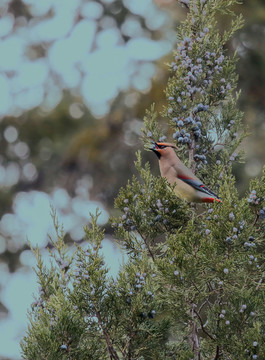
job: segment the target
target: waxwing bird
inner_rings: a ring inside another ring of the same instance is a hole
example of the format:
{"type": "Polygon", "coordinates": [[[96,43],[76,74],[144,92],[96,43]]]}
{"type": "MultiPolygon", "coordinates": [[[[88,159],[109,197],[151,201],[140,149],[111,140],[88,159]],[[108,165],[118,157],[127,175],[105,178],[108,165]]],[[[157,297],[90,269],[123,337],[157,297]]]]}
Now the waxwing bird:
{"type": "Polygon", "coordinates": [[[194,175],[192,171],[183,164],[178,157],[174,149],[178,149],[174,144],[158,142],[159,143],[155,142],[152,149],[157,156],[159,160],[159,164],[161,175],[166,178],[171,185],[174,185],[174,191],[177,196],[190,202],[206,202],[211,203],[216,201],[221,202],[220,198],[212,191],[203,184],[201,180],[194,175]]]}

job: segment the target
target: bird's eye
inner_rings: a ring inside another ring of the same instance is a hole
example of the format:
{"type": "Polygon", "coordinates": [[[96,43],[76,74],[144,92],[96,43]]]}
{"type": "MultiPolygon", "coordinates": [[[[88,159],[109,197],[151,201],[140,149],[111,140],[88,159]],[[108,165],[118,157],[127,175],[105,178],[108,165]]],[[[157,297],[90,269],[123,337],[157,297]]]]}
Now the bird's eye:
{"type": "Polygon", "coordinates": [[[160,145],[161,150],[162,149],[166,148],[166,146],[162,145],[160,145]]]}

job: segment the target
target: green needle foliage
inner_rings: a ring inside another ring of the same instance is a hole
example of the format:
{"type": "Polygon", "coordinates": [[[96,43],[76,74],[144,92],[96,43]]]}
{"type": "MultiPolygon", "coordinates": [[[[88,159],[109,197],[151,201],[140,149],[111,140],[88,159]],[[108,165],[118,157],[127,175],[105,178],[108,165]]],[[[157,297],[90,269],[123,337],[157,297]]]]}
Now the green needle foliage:
{"type": "Polygon", "coordinates": [[[98,214],[92,218],[91,226],[86,228],[85,247],[77,246],[75,253],[71,256],[64,242],[64,236],[53,211],[57,240],[52,241],[54,249],[51,253],[51,267],[44,266],[38,249],[34,250],[38,260],[36,270],[40,287],[39,294],[29,314],[30,322],[27,333],[21,343],[23,359],[32,360],[40,359],[151,360],[265,359],[265,236],[265,170],[261,179],[253,180],[245,197],[239,198],[231,170],[232,162],[241,160],[235,151],[246,134],[240,130],[242,117],[236,106],[238,95],[236,91],[235,56],[229,57],[225,48],[226,43],[242,24],[242,19],[231,11],[237,0],[182,0],[188,11],[187,18],[179,27],[177,48],[170,68],[171,74],[166,91],[169,104],[160,114],[156,113],[154,104],[146,114],[143,138],[147,150],[156,140],[164,139],[158,119],[163,116],[168,122],[168,135],[179,147],[178,155],[214,190],[219,192],[222,203],[195,206],[178,199],[165,179],[152,174],[149,164],[143,165],[139,151],[135,163],[137,174],[120,192],[114,205],[122,212],[120,216],[111,220],[121,248],[128,259],[115,278],[110,275],[101,249],[104,233],[97,225],[98,214]],[[217,17],[230,15],[232,20],[229,30],[219,34],[217,17]]]}

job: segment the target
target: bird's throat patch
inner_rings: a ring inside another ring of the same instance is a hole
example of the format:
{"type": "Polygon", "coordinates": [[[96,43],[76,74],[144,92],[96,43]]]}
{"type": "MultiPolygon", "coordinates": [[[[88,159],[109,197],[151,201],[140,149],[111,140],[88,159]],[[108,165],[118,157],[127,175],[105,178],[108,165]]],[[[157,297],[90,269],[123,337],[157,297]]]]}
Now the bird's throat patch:
{"type": "Polygon", "coordinates": [[[154,149],[151,150],[157,155],[158,159],[162,158],[161,157],[161,156],[160,152],[159,152],[154,149]]]}

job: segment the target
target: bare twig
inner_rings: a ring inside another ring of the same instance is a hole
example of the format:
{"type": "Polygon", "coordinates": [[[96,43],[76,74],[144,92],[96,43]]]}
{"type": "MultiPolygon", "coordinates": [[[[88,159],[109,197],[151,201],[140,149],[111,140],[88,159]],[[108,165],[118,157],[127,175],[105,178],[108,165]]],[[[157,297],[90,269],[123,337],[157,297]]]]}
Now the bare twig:
{"type": "Polygon", "coordinates": [[[257,212],[255,220],[253,224],[253,228],[255,226],[259,218],[259,214],[257,212]]]}
{"type": "Polygon", "coordinates": [[[201,317],[200,314],[195,310],[197,309],[194,309],[194,313],[195,313],[200,322],[202,331],[209,337],[213,340],[214,340],[213,336],[210,334],[208,332],[205,328],[201,317]]]}
{"type": "Polygon", "coordinates": [[[132,319],[128,320],[130,321],[130,325],[129,338],[124,347],[122,351],[123,355],[125,355],[126,351],[127,348],[127,352],[128,360],[131,360],[132,358],[132,353],[131,348],[132,338],[134,337],[135,333],[133,331],[133,323],[132,319]]]}
{"type": "Polygon", "coordinates": [[[194,305],[191,310],[191,329],[190,342],[192,346],[192,350],[194,354],[194,360],[199,360],[201,359],[200,352],[200,344],[198,334],[198,329],[195,319],[194,321],[194,316],[195,310],[194,305]]]}
{"type": "Polygon", "coordinates": [[[202,309],[204,306],[204,305],[209,304],[209,300],[207,298],[201,305],[198,311],[198,313],[200,313],[202,309]]]}
{"type": "Polygon", "coordinates": [[[98,322],[102,329],[105,340],[107,344],[108,351],[110,359],[113,360],[120,360],[120,359],[115,349],[114,348],[108,332],[106,328],[103,323],[100,312],[98,311],[96,311],[96,316],[98,320],[98,322]]]}
{"type": "Polygon", "coordinates": [[[214,147],[219,146],[223,146],[227,145],[224,143],[220,143],[219,142],[215,143],[212,147],[212,151],[214,148],[214,147]]]}
{"type": "Polygon", "coordinates": [[[217,344],[216,350],[216,354],[214,360],[215,360],[219,359],[220,353],[220,349],[218,345],[217,344]]]}
{"type": "Polygon", "coordinates": [[[147,249],[154,263],[155,261],[155,259],[154,254],[153,254],[151,249],[146,238],[141,234],[141,231],[140,233],[138,228],[137,230],[138,232],[142,238],[147,249]]]}
{"type": "Polygon", "coordinates": [[[258,285],[256,286],[256,290],[258,290],[263,281],[263,277],[258,281],[258,285]]]}

